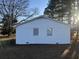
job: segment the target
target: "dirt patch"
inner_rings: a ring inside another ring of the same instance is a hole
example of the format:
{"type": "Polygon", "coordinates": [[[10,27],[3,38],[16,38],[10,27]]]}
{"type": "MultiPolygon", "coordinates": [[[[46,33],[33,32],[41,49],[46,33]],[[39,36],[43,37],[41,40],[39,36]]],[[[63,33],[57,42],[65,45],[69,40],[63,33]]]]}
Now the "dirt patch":
{"type": "MultiPolygon", "coordinates": [[[[62,53],[69,45],[18,45],[14,46],[10,46],[2,48],[0,48],[0,59],[61,59],[61,57],[60,57],[62,53]]],[[[68,59],[68,58],[67,57],[67,59],[68,59]]],[[[69,57],[69,59],[70,59],[70,58],[69,57]]]]}

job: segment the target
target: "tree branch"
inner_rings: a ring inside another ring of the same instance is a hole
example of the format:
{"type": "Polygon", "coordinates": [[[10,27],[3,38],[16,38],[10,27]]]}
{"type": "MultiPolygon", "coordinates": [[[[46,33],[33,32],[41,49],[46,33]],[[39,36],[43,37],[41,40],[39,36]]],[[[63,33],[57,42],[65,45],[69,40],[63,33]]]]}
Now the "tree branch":
{"type": "Polygon", "coordinates": [[[7,4],[6,6],[5,3],[6,5],[5,0],[3,0],[2,3],[2,5],[7,15],[8,13],[8,12],[6,8],[7,4]]]}

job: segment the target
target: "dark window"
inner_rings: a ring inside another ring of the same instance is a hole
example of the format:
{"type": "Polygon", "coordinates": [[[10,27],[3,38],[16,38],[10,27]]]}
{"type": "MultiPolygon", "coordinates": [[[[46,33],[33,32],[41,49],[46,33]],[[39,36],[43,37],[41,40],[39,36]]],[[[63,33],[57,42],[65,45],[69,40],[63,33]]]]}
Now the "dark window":
{"type": "Polygon", "coordinates": [[[34,36],[38,36],[39,34],[39,29],[38,28],[34,28],[33,30],[33,34],[34,36]]]}

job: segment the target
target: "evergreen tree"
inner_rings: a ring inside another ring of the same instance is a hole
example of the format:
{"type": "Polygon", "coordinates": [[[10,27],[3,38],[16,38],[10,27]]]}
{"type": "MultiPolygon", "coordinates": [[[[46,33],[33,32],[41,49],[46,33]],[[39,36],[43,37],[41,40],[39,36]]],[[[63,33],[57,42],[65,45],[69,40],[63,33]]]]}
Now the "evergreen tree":
{"type": "Polygon", "coordinates": [[[66,20],[69,24],[70,23],[70,19],[69,21],[71,14],[71,4],[75,1],[73,0],[49,0],[49,2],[48,6],[45,10],[44,14],[47,15],[52,18],[55,18],[56,20],[63,21],[65,22],[66,20]]]}

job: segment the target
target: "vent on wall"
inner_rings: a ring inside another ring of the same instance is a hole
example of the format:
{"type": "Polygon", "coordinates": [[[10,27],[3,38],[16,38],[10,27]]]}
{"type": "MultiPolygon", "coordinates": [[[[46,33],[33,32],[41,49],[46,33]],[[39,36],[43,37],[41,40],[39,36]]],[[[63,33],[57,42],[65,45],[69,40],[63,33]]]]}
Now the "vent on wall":
{"type": "Polygon", "coordinates": [[[56,44],[59,44],[57,41],[56,44]]]}
{"type": "Polygon", "coordinates": [[[26,44],[29,44],[29,42],[26,42],[26,44]]]}

